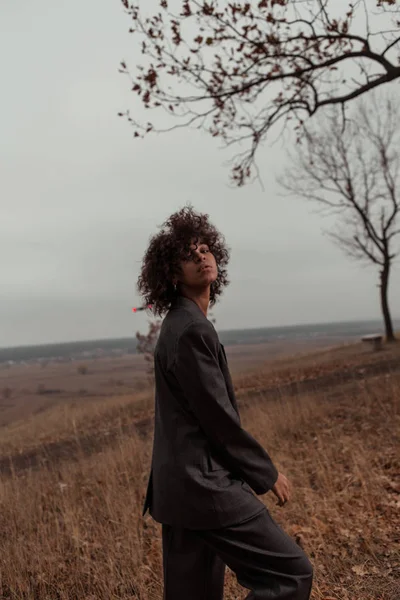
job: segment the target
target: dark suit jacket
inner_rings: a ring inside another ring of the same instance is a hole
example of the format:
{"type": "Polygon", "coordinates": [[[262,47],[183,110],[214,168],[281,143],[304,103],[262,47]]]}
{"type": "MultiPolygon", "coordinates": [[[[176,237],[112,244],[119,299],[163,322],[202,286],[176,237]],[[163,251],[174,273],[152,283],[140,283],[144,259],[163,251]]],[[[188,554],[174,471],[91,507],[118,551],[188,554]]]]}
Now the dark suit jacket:
{"type": "Polygon", "coordinates": [[[148,510],[157,522],[193,529],[209,529],[227,526],[251,517],[265,507],[250,488],[259,496],[272,488],[278,477],[278,471],[265,450],[251,435],[242,428],[233,386],[228,367],[224,347],[220,344],[216,330],[193,300],[180,296],[173,304],[163,321],[154,354],[155,376],[155,421],[151,470],[142,515],[148,510]]]}

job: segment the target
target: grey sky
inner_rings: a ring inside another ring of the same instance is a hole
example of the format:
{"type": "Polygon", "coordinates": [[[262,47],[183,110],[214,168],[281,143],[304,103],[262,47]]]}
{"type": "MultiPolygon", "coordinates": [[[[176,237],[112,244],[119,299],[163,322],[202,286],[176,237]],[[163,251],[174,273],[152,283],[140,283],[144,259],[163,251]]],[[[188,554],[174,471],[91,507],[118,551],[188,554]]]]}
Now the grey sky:
{"type": "MultiPolygon", "coordinates": [[[[0,299],[0,346],[132,335],[137,329],[146,330],[146,315],[133,315],[130,308],[140,303],[135,287],[141,260],[149,238],[168,215],[190,201],[197,210],[207,212],[224,234],[233,253],[229,270],[231,283],[214,312],[219,329],[239,328],[380,317],[376,272],[348,259],[320,232],[327,224],[304,201],[279,197],[275,177],[285,163],[285,151],[265,146],[258,158],[266,191],[257,184],[238,190],[228,186],[228,169],[223,163],[231,156],[204,132],[180,131],[135,142],[127,122],[117,117],[117,111],[134,106],[128,80],[117,71],[122,58],[133,64],[137,53],[132,38],[128,33],[129,22],[118,0],[57,3],[45,0],[19,2],[2,0],[0,8],[0,54],[2,81],[0,124],[0,246],[1,258],[0,299]]],[[[399,267],[393,273],[390,297],[393,308],[400,294],[399,267]]]]}

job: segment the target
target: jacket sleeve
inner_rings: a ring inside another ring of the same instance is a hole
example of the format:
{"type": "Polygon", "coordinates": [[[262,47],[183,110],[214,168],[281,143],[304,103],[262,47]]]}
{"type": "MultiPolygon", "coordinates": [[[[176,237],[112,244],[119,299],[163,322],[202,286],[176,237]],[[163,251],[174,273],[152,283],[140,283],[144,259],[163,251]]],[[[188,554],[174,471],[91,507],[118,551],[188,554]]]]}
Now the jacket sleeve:
{"type": "Polygon", "coordinates": [[[171,369],[190,407],[206,436],[219,453],[228,469],[237,474],[258,494],[264,494],[272,488],[278,477],[278,471],[268,454],[252,436],[241,427],[240,419],[230,400],[224,378],[218,362],[218,342],[215,331],[207,321],[195,321],[186,327],[177,342],[175,359],[171,369]]]}

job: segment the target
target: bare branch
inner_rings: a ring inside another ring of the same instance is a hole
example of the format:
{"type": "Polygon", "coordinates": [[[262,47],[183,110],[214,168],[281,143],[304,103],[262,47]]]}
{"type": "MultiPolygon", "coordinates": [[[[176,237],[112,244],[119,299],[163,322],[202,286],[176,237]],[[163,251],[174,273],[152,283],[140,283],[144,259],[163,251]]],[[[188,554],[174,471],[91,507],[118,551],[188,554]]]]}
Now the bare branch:
{"type": "MultiPolygon", "coordinates": [[[[251,177],[258,148],[276,125],[287,126],[292,116],[300,136],[304,120],[330,106],[344,106],[353,100],[400,77],[400,39],[398,32],[400,9],[396,3],[380,0],[357,0],[343,10],[332,0],[305,1],[297,0],[262,1],[255,3],[219,3],[202,0],[174,0],[181,10],[173,14],[165,0],[161,0],[158,12],[145,18],[145,6],[132,5],[126,0],[121,1],[133,24],[132,33],[142,38],[143,63],[137,66],[135,75],[129,74],[126,63],[122,63],[122,72],[131,76],[132,88],[146,109],[162,108],[170,115],[183,120],[183,127],[196,125],[227,142],[243,139],[241,132],[244,127],[254,134],[248,138],[247,154],[232,162],[232,180],[237,185],[244,185],[251,177]],[[358,14],[364,24],[364,31],[360,31],[358,14]],[[355,67],[360,75],[354,79],[355,67]]],[[[174,127],[159,126],[153,122],[140,125],[137,119],[129,121],[135,128],[135,137],[142,137],[150,132],[169,131],[174,127]]]]}
{"type": "Polygon", "coordinates": [[[395,226],[400,213],[400,156],[398,149],[400,142],[400,108],[395,98],[372,95],[369,103],[358,103],[343,135],[340,130],[340,112],[333,108],[328,118],[317,120],[313,129],[305,127],[303,140],[290,155],[290,165],[278,180],[283,189],[317,203],[327,209],[329,215],[334,209],[338,217],[337,222],[340,226],[340,233],[333,233],[329,236],[354,258],[366,257],[375,264],[384,265],[390,261],[390,256],[397,256],[398,250],[392,249],[397,230],[395,226]]]}

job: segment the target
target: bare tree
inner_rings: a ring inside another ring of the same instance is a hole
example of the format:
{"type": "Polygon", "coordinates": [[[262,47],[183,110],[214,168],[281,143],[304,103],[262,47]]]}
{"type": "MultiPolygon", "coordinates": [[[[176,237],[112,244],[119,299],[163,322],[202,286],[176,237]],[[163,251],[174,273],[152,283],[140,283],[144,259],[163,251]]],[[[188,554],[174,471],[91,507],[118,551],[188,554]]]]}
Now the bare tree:
{"type": "Polygon", "coordinates": [[[369,101],[358,102],[344,132],[342,132],[339,112],[336,108],[323,120],[319,118],[318,127],[306,128],[304,138],[291,155],[290,165],[279,179],[280,184],[292,193],[318,203],[322,211],[337,214],[337,230],[329,233],[330,237],[352,258],[364,260],[377,266],[379,270],[380,301],[388,341],[396,341],[389,308],[388,293],[389,280],[392,264],[399,251],[398,237],[400,229],[400,110],[398,101],[392,96],[378,96],[373,93],[369,101]]]}
{"type": "MultiPolygon", "coordinates": [[[[126,61],[122,61],[120,71],[130,78],[132,88],[146,109],[159,108],[178,118],[177,124],[165,130],[189,126],[201,127],[228,145],[245,143],[246,150],[234,157],[231,176],[234,183],[241,186],[258,171],[255,162],[256,151],[271,129],[278,121],[285,128],[288,121],[294,120],[299,129],[305,120],[324,107],[335,104],[344,106],[350,101],[385,83],[400,78],[400,8],[397,0],[353,0],[345,8],[335,0],[262,0],[255,2],[229,2],[224,0],[147,0],[140,5],[121,0],[127,14],[134,23],[130,30],[142,40],[134,49],[142,51],[143,59],[131,74],[126,61]]],[[[140,137],[162,129],[153,122],[139,123],[132,118],[129,111],[118,113],[126,117],[134,127],[134,137],[140,137]]]]}
{"type": "Polygon", "coordinates": [[[136,337],[138,341],[137,348],[137,352],[144,355],[145,360],[147,364],[147,373],[150,381],[153,381],[154,371],[154,353],[160,330],[162,322],[163,321],[158,319],[153,321],[149,321],[149,328],[147,334],[136,333],[136,337]]]}

